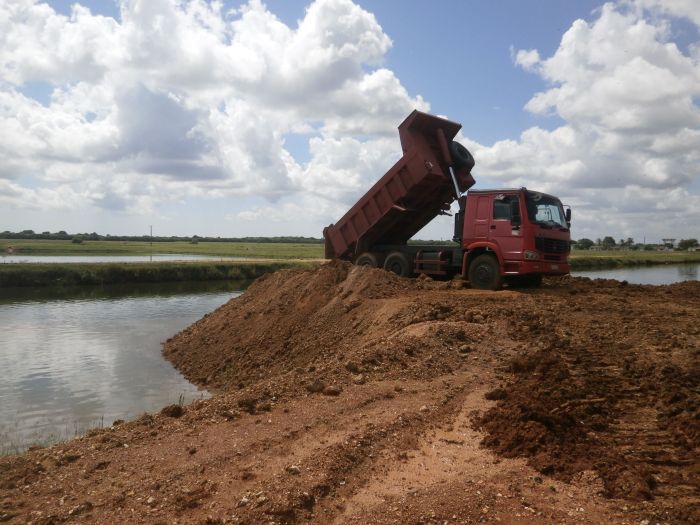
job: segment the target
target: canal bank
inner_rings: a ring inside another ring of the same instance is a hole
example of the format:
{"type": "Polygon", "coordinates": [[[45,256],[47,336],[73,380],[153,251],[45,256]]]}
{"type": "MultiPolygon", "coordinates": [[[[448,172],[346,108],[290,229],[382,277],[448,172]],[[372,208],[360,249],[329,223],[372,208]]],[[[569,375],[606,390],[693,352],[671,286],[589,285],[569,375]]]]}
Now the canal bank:
{"type": "Polygon", "coordinates": [[[297,267],[310,268],[319,264],[316,260],[288,260],[208,261],[180,261],[125,263],[48,263],[0,264],[0,288],[17,287],[67,286],[86,285],[100,285],[126,283],[141,283],[244,280],[252,280],[266,273],[271,273],[284,268],[297,267]]]}
{"type": "MultiPolygon", "coordinates": [[[[323,263],[324,259],[257,259],[235,260],[217,259],[134,262],[111,255],[112,262],[70,262],[70,257],[52,256],[50,262],[6,263],[0,265],[0,288],[18,287],[72,286],[130,283],[182,282],[201,281],[252,280],[266,273],[271,273],[284,268],[313,268],[323,263]]],[[[585,254],[574,251],[570,259],[572,272],[620,268],[651,267],[659,265],[700,264],[700,252],[624,252],[585,254]]]]}

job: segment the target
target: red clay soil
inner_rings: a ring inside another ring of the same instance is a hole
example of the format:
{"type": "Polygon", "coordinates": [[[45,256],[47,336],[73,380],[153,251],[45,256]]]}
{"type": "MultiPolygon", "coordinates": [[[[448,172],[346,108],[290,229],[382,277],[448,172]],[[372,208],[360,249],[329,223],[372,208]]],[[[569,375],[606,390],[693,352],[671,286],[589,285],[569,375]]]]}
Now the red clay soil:
{"type": "Polygon", "coordinates": [[[546,281],[540,290],[472,291],[460,281],[406,280],[379,270],[332,262],[315,270],[284,270],[257,280],[247,291],[166,342],[163,352],[187,377],[218,394],[185,407],[171,406],[157,414],[92,432],[71,442],[0,459],[0,522],[19,523],[442,523],[700,523],[700,282],[657,287],[569,278],[546,281]]]}

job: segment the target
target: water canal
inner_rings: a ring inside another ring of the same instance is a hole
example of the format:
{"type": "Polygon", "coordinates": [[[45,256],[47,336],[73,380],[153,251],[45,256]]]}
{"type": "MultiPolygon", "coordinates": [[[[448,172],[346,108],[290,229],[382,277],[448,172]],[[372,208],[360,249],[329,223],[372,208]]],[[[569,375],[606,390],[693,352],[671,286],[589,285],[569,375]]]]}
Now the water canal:
{"type": "Polygon", "coordinates": [[[188,401],[209,395],[190,384],[161,354],[161,343],[190,324],[242,292],[247,283],[187,283],[108,287],[83,287],[75,289],[0,289],[0,368],[3,377],[0,383],[0,454],[19,451],[34,443],[48,443],[72,437],[96,426],[109,425],[116,419],[131,419],[147,411],[156,411],[168,404],[188,401]]]}

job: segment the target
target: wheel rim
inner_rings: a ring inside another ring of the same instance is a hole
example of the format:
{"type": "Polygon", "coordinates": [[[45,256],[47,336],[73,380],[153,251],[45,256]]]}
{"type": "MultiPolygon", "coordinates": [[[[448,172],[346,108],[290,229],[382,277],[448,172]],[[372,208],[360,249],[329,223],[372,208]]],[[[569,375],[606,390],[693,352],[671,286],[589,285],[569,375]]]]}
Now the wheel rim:
{"type": "Polygon", "coordinates": [[[482,264],[477,267],[475,276],[477,281],[481,284],[488,284],[492,281],[493,275],[491,268],[487,265],[482,264]]]}

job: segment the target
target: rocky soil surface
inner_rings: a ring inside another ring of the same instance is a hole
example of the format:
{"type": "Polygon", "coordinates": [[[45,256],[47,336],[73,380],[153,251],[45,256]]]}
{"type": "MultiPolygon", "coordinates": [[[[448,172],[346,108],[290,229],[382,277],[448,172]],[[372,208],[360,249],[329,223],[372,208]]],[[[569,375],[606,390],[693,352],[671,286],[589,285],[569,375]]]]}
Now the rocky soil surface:
{"type": "Polygon", "coordinates": [[[164,408],[162,412],[94,431],[71,442],[0,459],[0,522],[46,524],[69,523],[319,523],[441,523],[566,524],[597,523],[642,524],[700,523],[700,282],[658,287],[570,278],[547,280],[539,290],[472,291],[461,281],[406,280],[379,270],[332,262],[315,270],[285,270],[259,279],[244,293],[166,342],[163,353],[190,379],[217,393],[211,400],[164,408]]]}

